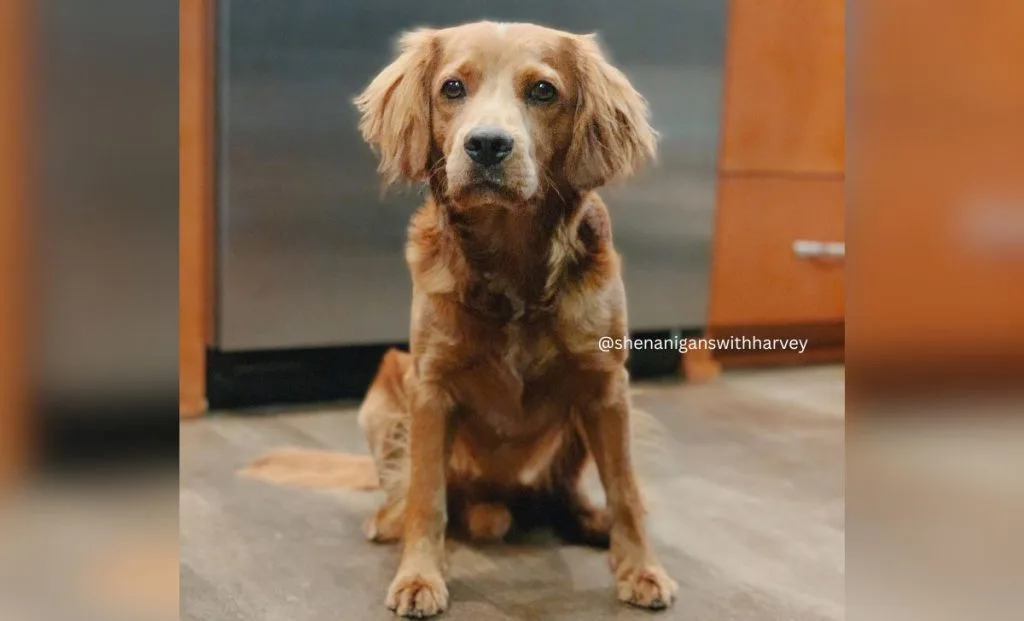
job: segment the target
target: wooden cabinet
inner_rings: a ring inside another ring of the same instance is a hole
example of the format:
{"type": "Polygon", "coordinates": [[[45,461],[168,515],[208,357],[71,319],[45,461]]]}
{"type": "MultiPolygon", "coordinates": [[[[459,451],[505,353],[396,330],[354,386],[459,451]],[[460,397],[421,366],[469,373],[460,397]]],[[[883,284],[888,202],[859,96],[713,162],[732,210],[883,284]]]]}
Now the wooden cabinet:
{"type": "Polygon", "coordinates": [[[842,321],[844,308],[844,271],[842,257],[800,257],[794,250],[794,243],[800,241],[844,243],[843,179],[802,179],[752,176],[723,178],[719,187],[719,210],[715,233],[715,254],[711,282],[713,293],[710,314],[718,326],[749,326],[842,321]]]}
{"type": "Polygon", "coordinates": [[[844,169],[844,60],[844,1],[840,0],[732,0],[730,7],[725,73],[724,130],[720,163],[722,172],[767,171],[793,173],[842,173],[844,169]]]}
{"type": "MultiPolygon", "coordinates": [[[[845,127],[844,83],[845,5],[842,0],[731,0],[728,28],[722,137],[712,267],[708,332],[717,336],[807,337],[827,355],[800,356],[797,361],[831,359],[842,353],[845,294],[845,215],[844,211],[845,127]],[[824,242],[833,256],[805,257],[794,250],[795,242],[824,242]]],[[[742,358],[745,363],[758,358],[750,352],[732,358],[726,352],[714,354],[719,361],[742,358]]],[[[779,355],[765,358],[778,362],[779,355]]]]}
{"type": "Polygon", "coordinates": [[[183,0],[180,4],[179,26],[180,50],[179,126],[180,155],[179,178],[179,412],[182,417],[198,416],[207,410],[206,389],[206,348],[212,333],[213,267],[213,174],[213,91],[214,29],[212,0],[183,0]]]}
{"type": "Polygon", "coordinates": [[[1024,3],[1010,0],[980,0],[970,3],[938,3],[917,0],[907,3],[877,3],[861,35],[871,44],[853,48],[860,78],[851,99],[859,120],[856,144],[850,155],[856,158],[857,177],[852,188],[849,236],[860,251],[851,260],[849,327],[851,375],[858,385],[883,385],[893,378],[916,378],[925,386],[969,383],[972,391],[988,382],[1010,382],[1019,387],[1024,376],[1024,47],[1024,3]],[[914,20],[912,36],[906,29],[908,13],[928,17],[914,20]]]}
{"type": "Polygon", "coordinates": [[[0,492],[22,475],[29,458],[31,433],[30,416],[29,371],[32,367],[30,336],[32,332],[28,275],[32,253],[29,240],[33,174],[31,158],[26,156],[25,145],[30,138],[33,105],[30,77],[32,43],[31,10],[25,2],[0,2],[0,127],[4,128],[0,133],[0,492]]]}

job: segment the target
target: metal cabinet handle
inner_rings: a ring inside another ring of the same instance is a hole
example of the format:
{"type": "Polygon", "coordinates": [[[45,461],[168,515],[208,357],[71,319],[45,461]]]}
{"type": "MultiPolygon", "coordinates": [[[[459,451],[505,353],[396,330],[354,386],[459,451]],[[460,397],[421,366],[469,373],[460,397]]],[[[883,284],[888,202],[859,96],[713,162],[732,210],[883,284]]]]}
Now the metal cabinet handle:
{"type": "Polygon", "coordinates": [[[845,257],[845,242],[828,242],[808,240],[797,240],[793,242],[792,247],[794,254],[801,258],[836,258],[845,257]]]}

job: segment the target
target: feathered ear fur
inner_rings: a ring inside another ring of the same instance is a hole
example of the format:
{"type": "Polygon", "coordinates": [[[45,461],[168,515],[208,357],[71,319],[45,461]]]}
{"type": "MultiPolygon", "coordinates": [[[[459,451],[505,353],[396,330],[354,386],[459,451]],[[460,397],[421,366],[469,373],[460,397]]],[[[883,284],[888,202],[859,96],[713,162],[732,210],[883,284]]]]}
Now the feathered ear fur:
{"type": "Polygon", "coordinates": [[[427,162],[430,144],[430,103],[428,85],[436,47],[436,30],[421,29],[404,34],[399,41],[398,57],[377,75],[369,85],[354,101],[361,115],[359,127],[363,137],[378,152],[380,160],[378,169],[386,188],[401,179],[413,182],[426,180],[428,172],[427,162]]]}
{"type": "Polygon", "coordinates": [[[595,188],[614,180],[628,177],[637,172],[644,162],[656,156],[658,135],[649,124],[649,112],[646,100],[634,88],[624,74],[609,63],[602,52],[595,35],[573,37],[572,44],[576,63],[578,98],[573,138],[566,160],[567,177],[577,189],[586,190],[595,188]]]}

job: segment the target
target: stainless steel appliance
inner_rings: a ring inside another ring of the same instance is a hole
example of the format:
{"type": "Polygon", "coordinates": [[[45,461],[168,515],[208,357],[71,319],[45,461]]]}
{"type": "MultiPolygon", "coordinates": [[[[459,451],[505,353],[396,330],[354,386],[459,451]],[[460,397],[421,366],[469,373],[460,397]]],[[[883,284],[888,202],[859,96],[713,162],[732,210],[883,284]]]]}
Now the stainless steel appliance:
{"type": "Polygon", "coordinates": [[[614,215],[616,244],[624,256],[629,312],[634,331],[701,327],[705,323],[719,125],[726,3],[719,0],[542,0],[454,2],[307,0],[218,0],[218,285],[216,347],[226,352],[398,342],[407,340],[411,291],[402,251],[408,218],[420,199],[414,193],[392,194],[381,201],[374,157],[356,132],[357,118],[351,99],[390,59],[397,34],[419,25],[445,26],[481,19],[534,22],[576,32],[599,32],[606,50],[650,101],[655,126],[662,134],[659,165],[631,183],[603,191],[614,215]]]}

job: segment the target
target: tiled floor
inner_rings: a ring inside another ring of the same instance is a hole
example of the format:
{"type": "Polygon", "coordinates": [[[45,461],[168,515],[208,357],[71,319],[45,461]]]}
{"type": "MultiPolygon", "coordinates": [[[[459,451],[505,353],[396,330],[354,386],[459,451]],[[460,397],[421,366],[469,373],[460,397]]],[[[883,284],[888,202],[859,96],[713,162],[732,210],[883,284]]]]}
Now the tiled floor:
{"type": "MultiPolygon", "coordinates": [[[[604,553],[562,545],[542,534],[525,544],[477,548],[451,543],[451,610],[443,617],[453,621],[663,619],[714,621],[828,621],[844,619],[844,372],[842,367],[812,367],[779,370],[731,372],[709,385],[647,383],[635,385],[634,405],[653,414],[662,428],[637,428],[637,464],[649,504],[651,533],[668,570],[681,585],[677,606],[654,616],[616,603],[604,553]]],[[[382,602],[399,557],[397,547],[372,545],[363,541],[359,525],[378,500],[374,493],[322,491],[271,485],[238,476],[237,471],[265,450],[289,446],[365,452],[353,409],[338,407],[291,413],[223,414],[181,425],[181,618],[186,621],[358,621],[393,618],[382,602]]]]}

